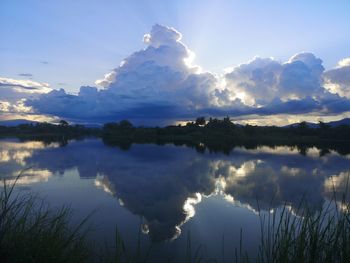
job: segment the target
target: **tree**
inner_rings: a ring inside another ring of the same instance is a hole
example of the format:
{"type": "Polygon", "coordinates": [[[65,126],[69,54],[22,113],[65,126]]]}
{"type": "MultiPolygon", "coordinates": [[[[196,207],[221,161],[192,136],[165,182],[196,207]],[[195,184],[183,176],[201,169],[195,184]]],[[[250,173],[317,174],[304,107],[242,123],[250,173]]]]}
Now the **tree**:
{"type": "Polygon", "coordinates": [[[307,129],[308,128],[308,124],[304,121],[300,122],[298,125],[298,129],[303,130],[307,129]]]}
{"type": "Polygon", "coordinates": [[[122,129],[129,129],[133,128],[133,127],[132,123],[128,120],[123,120],[119,122],[119,127],[122,129]]]}
{"type": "Polygon", "coordinates": [[[195,124],[198,126],[201,126],[206,124],[205,116],[204,118],[203,116],[201,117],[196,118],[195,124]]]}
{"type": "Polygon", "coordinates": [[[229,116],[225,116],[227,117],[224,117],[223,122],[226,123],[231,123],[230,117],[229,116]]]}
{"type": "Polygon", "coordinates": [[[319,129],[321,129],[323,131],[329,130],[331,127],[330,125],[325,123],[321,121],[319,121],[319,129]]]}
{"type": "Polygon", "coordinates": [[[304,121],[303,121],[299,123],[297,127],[298,133],[301,135],[306,135],[309,130],[309,128],[308,124],[304,121]]]}
{"type": "Polygon", "coordinates": [[[194,122],[187,122],[186,125],[186,127],[190,127],[194,125],[194,122]]]}
{"type": "Polygon", "coordinates": [[[69,123],[66,121],[62,119],[62,120],[59,121],[59,125],[65,127],[69,126],[69,123]]]}

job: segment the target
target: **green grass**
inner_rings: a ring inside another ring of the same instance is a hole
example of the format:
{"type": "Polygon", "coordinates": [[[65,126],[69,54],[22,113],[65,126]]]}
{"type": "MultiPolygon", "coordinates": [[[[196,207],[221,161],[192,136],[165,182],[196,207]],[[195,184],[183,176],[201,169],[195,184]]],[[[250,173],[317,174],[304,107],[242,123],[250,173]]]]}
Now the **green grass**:
{"type": "MultiPolygon", "coordinates": [[[[135,238],[136,250],[132,251],[128,249],[116,228],[115,244],[113,249],[103,248],[97,253],[95,248],[88,243],[86,222],[88,217],[76,226],[71,225],[71,211],[67,206],[57,210],[52,210],[40,199],[31,195],[14,195],[14,185],[8,186],[5,181],[0,197],[0,261],[5,263],[32,262],[131,262],[150,262],[149,257],[152,247],[146,249],[141,247],[140,234],[135,238]]],[[[259,213],[261,236],[260,244],[256,252],[257,257],[253,257],[245,252],[242,241],[244,237],[241,230],[239,248],[236,248],[233,259],[225,261],[238,263],[249,262],[267,263],[292,262],[350,262],[350,207],[344,194],[340,201],[336,194],[326,207],[319,211],[312,210],[301,204],[295,213],[291,213],[287,205],[272,213],[259,213]]],[[[212,260],[206,259],[203,246],[196,246],[192,243],[190,234],[188,232],[186,245],[183,250],[182,261],[187,263],[198,262],[225,262],[224,239],[223,240],[222,259],[212,260]]]]}

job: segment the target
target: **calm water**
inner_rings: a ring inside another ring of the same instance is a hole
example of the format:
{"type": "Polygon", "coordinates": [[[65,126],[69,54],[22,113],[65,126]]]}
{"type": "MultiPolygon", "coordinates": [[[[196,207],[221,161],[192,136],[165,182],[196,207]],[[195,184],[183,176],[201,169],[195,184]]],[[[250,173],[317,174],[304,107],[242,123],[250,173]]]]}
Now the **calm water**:
{"type": "Polygon", "coordinates": [[[311,148],[301,151],[295,148],[285,147],[260,147],[248,150],[243,147],[236,148],[228,155],[220,153],[199,152],[192,148],[170,145],[133,145],[128,150],[106,145],[99,139],[88,139],[81,141],[72,141],[67,144],[51,143],[32,141],[21,142],[16,139],[2,139],[0,143],[0,177],[12,180],[23,168],[29,168],[19,180],[17,190],[25,193],[32,192],[47,200],[53,208],[69,204],[74,211],[73,222],[78,221],[94,211],[90,222],[94,230],[90,235],[97,243],[113,245],[116,225],[130,250],[135,247],[140,225],[142,230],[141,238],[143,247],[153,246],[151,257],[181,259],[184,255],[188,233],[190,233],[193,245],[203,244],[208,256],[229,259],[234,256],[234,248],[239,246],[240,232],[242,228],[244,248],[251,253],[255,251],[259,235],[258,203],[264,213],[275,210],[286,202],[294,213],[302,198],[308,200],[309,205],[315,209],[322,207],[332,196],[334,187],[340,192],[345,185],[348,171],[350,167],[350,155],[341,155],[333,151],[328,151],[311,148]]]}

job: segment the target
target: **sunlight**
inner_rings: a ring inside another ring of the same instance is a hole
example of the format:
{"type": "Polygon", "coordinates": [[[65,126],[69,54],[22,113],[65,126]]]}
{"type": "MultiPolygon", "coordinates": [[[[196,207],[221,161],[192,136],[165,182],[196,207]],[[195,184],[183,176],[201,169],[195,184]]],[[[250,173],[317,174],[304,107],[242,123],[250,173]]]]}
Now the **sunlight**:
{"type": "Polygon", "coordinates": [[[187,49],[188,57],[187,57],[183,59],[184,63],[189,69],[193,70],[195,74],[201,74],[203,71],[201,67],[197,65],[193,65],[193,60],[194,62],[195,56],[196,56],[194,52],[189,49],[187,49]]]}

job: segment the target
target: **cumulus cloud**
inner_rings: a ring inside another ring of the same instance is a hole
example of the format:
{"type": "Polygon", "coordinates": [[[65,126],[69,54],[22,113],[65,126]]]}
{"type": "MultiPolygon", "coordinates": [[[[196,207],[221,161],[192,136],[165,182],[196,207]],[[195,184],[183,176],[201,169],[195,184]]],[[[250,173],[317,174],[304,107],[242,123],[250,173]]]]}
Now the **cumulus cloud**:
{"type": "Polygon", "coordinates": [[[103,79],[97,80],[95,82],[96,85],[101,86],[105,88],[112,84],[115,81],[116,73],[117,72],[113,71],[112,72],[105,74],[103,79]]]}
{"type": "Polygon", "coordinates": [[[326,72],[325,72],[324,76],[325,86],[330,92],[337,94],[343,97],[350,98],[350,58],[346,58],[338,62],[338,63],[337,67],[326,72]]]}
{"type": "Polygon", "coordinates": [[[173,28],[155,25],[149,34],[144,35],[146,48],[130,55],[115,69],[96,83],[104,89],[98,89],[94,87],[81,87],[78,95],[69,95],[63,90],[54,90],[27,103],[39,112],[61,116],[66,118],[116,120],[120,118],[143,119],[151,119],[178,118],[195,115],[193,113],[202,108],[210,106],[217,81],[215,76],[208,72],[200,72],[200,68],[191,64],[192,53],[181,41],[181,34],[173,28]]]}
{"type": "MultiPolygon", "coordinates": [[[[278,88],[278,75],[280,75],[282,68],[281,64],[271,58],[261,58],[257,57],[245,64],[242,64],[235,68],[224,76],[227,85],[224,90],[225,94],[224,99],[230,98],[233,99],[241,99],[245,104],[252,105],[266,104],[268,101],[272,101],[277,94],[278,88]]],[[[231,101],[230,99],[226,101],[229,105],[231,101]]]]}
{"type": "MultiPolygon", "coordinates": [[[[281,62],[271,58],[264,58],[256,57],[252,60],[240,65],[221,75],[203,71],[199,66],[193,64],[194,54],[182,41],[182,34],[173,28],[160,25],[154,25],[149,33],[144,35],[143,40],[146,46],[144,49],[133,53],[122,61],[119,66],[95,82],[97,87],[82,86],[77,95],[68,94],[65,90],[47,90],[24,100],[23,104],[39,114],[47,114],[73,120],[100,122],[113,121],[127,118],[137,123],[146,124],[161,124],[165,119],[168,123],[178,120],[193,118],[199,115],[218,116],[229,115],[233,117],[238,116],[256,115],[261,116],[281,114],[311,114],[318,113],[322,115],[341,113],[350,110],[350,81],[349,77],[350,65],[350,59],[343,59],[335,69],[325,71],[321,59],[310,53],[303,52],[295,55],[285,62],[281,62]]],[[[17,89],[22,88],[21,93],[35,93],[36,89],[34,84],[26,85],[17,82],[17,89]]],[[[8,105],[4,102],[0,109],[8,109],[8,105]]]]}
{"type": "Polygon", "coordinates": [[[276,99],[284,102],[291,100],[301,100],[306,98],[320,96],[324,94],[324,89],[321,85],[321,76],[324,70],[322,65],[322,61],[310,53],[299,53],[285,63],[281,63],[271,58],[263,58],[257,57],[245,64],[240,65],[225,75],[225,80],[227,84],[226,91],[232,98],[240,98],[246,104],[257,107],[265,106],[275,102],[276,99]]]}

